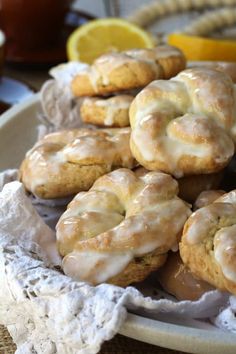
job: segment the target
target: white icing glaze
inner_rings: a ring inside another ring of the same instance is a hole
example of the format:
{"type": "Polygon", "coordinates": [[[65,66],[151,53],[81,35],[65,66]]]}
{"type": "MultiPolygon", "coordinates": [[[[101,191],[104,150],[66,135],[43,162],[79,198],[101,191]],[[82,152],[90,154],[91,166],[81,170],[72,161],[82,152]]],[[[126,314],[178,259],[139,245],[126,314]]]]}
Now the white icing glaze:
{"type": "MultiPolygon", "coordinates": [[[[124,95],[120,95],[122,96],[117,96],[106,99],[93,99],[93,103],[94,102],[96,106],[106,108],[107,112],[106,113],[106,117],[104,121],[105,125],[110,126],[114,123],[114,120],[115,116],[119,110],[126,110],[127,112],[127,117],[128,115],[128,111],[133,98],[132,96],[124,95]]],[[[86,103],[90,101],[92,99],[87,99],[86,103]]]]}
{"type": "Polygon", "coordinates": [[[182,72],[176,77],[168,81],[162,80],[154,81],[136,96],[131,106],[130,113],[130,121],[132,129],[131,139],[134,143],[135,148],[134,153],[137,158],[141,155],[143,161],[147,161],[147,167],[149,162],[154,162],[164,166],[164,170],[178,177],[182,176],[184,172],[180,170],[179,161],[184,156],[197,157],[202,166],[207,159],[215,163],[223,165],[230,159],[234,152],[234,145],[232,140],[229,135],[229,128],[236,119],[236,113],[233,112],[233,87],[228,78],[221,73],[209,70],[187,70],[182,72]]]}
{"type": "MultiPolygon", "coordinates": [[[[177,237],[190,213],[188,206],[176,196],[178,190],[176,182],[169,176],[162,173],[152,172],[139,178],[129,170],[119,169],[97,180],[89,192],[80,194],[71,202],[67,210],[62,216],[59,222],[57,236],[63,247],[68,248],[70,230],[67,231],[67,223],[77,223],[76,239],[72,238],[73,258],[68,257],[72,254],[67,252],[66,260],[67,274],[74,271],[69,270],[77,259],[84,260],[79,257],[85,253],[85,249],[95,255],[95,263],[86,261],[86,273],[83,278],[96,284],[100,282],[100,270],[96,262],[102,262],[102,276],[104,281],[109,279],[111,270],[108,265],[112,263],[112,276],[119,273],[121,264],[126,267],[127,261],[154,251],[161,248],[161,254],[166,252],[170,249],[177,249],[177,237]],[[93,210],[99,211],[99,201],[101,205],[100,213],[104,216],[98,220],[99,225],[93,215],[93,210]],[[113,255],[119,254],[119,261],[116,270],[113,255]],[[93,238],[86,241],[83,237],[91,234],[93,238]],[[86,224],[82,224],[85,213],[87,218],[86,224]],[[115,200],[111,197],[119,199],[118,206],[115,200]],[[107,254],[103,262],[103,253],[107,254]],[[85,242],[91,241],[91,245],[85,242]],[[96,247],[92,246],[95,241],[96,247]],[[127,258],[127,251],[130,256],[127,258]]],[[[82,271],[78,270],[80,279],[82,271]]],[[[73,275],[78,271],[75,268],[73,275]]],[[[71,234],[75,234],[71,228],[71,234]]]]}
{"type": "Polygon", "coordinates": [[[129,167],[133,166],[133,159],[130,153],[127,153],[129,150],[127,135],[130,135],[129,130],[125,129],[120,129],[122,130],[117,130],[117,134],[112,134],[102,137],[97,136],[93,134],[81,136],[75,139],[72,143],[65,146],[63,153],[67,161],[79,163],[89,160],[88,162],[101,163],[108,165],[115,164],[118,157],[118,164],[121,164],[120,159],[123,165],[129,167]]]}
{"type": "MultiPolygon", "coordinates": [[[[54,174],[55,174],[59,173],[60,169],[60,165],[66,162],[66,159],[62,151],[56,151],[51,153],[47,155],[47,158],[45,158],[45,153],[37,149],[33,150],[32,148],[32,150],[28,152],[26,156],[27,156],[30,162],[31,168],[31,170],[38,170],[42,169],[42,171],[45,171],[49,163],[50,165],[50,171],[54,174]]],[[[48,176],[48,172],[40,174],[40,173],[34,175],[34,177],[28,179],[28,183],[30,184],[30,190],[34,192],[37,188],[38,186],[43,185],[46,183],[48,176]]]]}
{"type": "Polygon", "coordinates": [[[100,74],[99,73],[94,66],[92,66],[88,69],[90,70],[85,71],[84,74],[87,75],[88,73],[89,79],[90,81],[94,91],[97,92],[98,90],[97,86],[97,82],[100,78],[100,74]]]}
{"type": "Polygon", "coordinates": [[[27,154],[22,168],[23,180],[29,190],[34,192],[39,185],[50,184],[50,179],[58,174],[63,173],[62,168],[64,164],[69,162],[74,163],[89,165],[103,164],[108,170],[113,166],[124,166],[129,168],[133,167],[135,163],[130,151],[129,144],[130,128],[119,129],[97,130],[76,130],[66,131],[48,135],[33,147],[27,154]]]}
{"type": "Polygon", "coordinates": [[[68,161],[72,161],[81,162],[86,159],[93,159],[93,158],[105,160],[107,164],[111,164],[114,158],[114,154],[113,147],[109,140],[105,140],[101,139],[99,147],[98,145],[98,141],[97,137],[93,136],[82,136],[75,139],[72,144],[68,145],[63,149],[63,153],[66,157],[68,161]]]}
{"type": "Polygon", "coordinates": [[[188,228],[186,235],[186,241],[190,244],[196,244],[202,242],[206,238],[213,232],[216,232],[218,223],[220,218],[228,220],[226,226],[231,226],[236,220],[236,205],[229,203],[221,203],[216,200],[215,203],[197,210],[193,215],[192,213],[190,220],[193,220],[188,228]]]}
{"type": "Polygon", "coordinates": [[[133,140],[140,149],[145,160],[148,161],[156,161],[158,152],[158,159],[167,165],[170,170],[173,171],[176,176],[180,177],[183,173],[178,168],[179,161],[183,156],[187,155],[204,159],[211,154],[217,163],[228,159],[232,156],[234,147],[232,143],[223,130],[222,135],[217,142],[221,149],[221,154],[219,155],[217,151],[218,146],[210,145],[206,142],[207,137],[212,135],[210,129],[204,129],[204,124],[201,129],[201,120],[197,117],[191,114],[187,114],[182,117],[180,117],[181,123],[184,122],[184,127],[188,125],[187,132],[190,135],[197,129],[204,132],[203,137],[205,136],[205,141],[201,144],[195,144],[174,135],[171,131],[172,126],[176,124],[176,120],[166,125],[166,130],[167,134],[159,137],[150,136],[153,132],[145,128],[144,126],[148,121],[156,118],[150,115],[145,117],[142,121],[140,125],[133,130],[132,135],[133,140]]]}
{"type": "Polygon", "coordinates": [[[236,120],[236,114],[233,108],[233,86],[231,80],[227,76],[220,72],[214,70],[202,69],[197,69],[193,70],[186,70],[180,73],[177,77],[171,80],[180,80],[185,85],[189,95],[191,98],[191,112],[199,114],[200,113],[212,118],[222,127],[226,128],[228,130],[236,120]]]}
{"type": "Polygon", "coordinates": [[[224,275],[228,279],[235,283],[236,283],[236,225],[231,226],[223,228],[216,233],[214,240],[214,252],[215,258],[219,264],[224,275]]]}
{"type": "Polygon", "coordinates": [[[222,196],[217,199],[216,202],[224,203],[228,203],[235,204],[236,206],[236,190],[233,190],[228,193],[226,193],[222,196]]]}
{"type": "Polygon", "coordinates": [[[161,71],[161,67],[158,63],[158,58],[155,57],[155,52],[151,50],[139,49],[135,50],[131,50],[126,52],[120,53],[114,53],[106,54],[96,59],[92,66],[82,74],[88,75],[93,88],[96,93],[98,89],[97,84],[100,80],[104,86],[108,86],[110,83],[110,76],[114,70],[124,65],[131,64],[135,62],[138,63],[142,62],[148,64],[146,70],[150,69],[155,74],[156,78],[160,77],[161,71]]]}
{"type": "Polygon", "coordinates": [[[130,252],[114,253],[103,253],[87,251],[83,253],[81,252],[75,251],[64,257],[62,265],[65,274],[79,281],[87,280],[90,279],[91,284],[97,284],[103,282],[112,277],[123,270],[128,264],[132,259],[132,255],[130,252]],[[96,269],[96,272],[93,271],[96,269]]]}
{"type": "Polygon", "coordinates": [[[112,53],[110,54],[106,54],[98,58],[90,68],[89,73],[89,78],[93,88],[96,93],[98,89],[97,86],[98,81],[101,80],[102,84],[106,86],[109,85],[110,81],[109,75],[113,72],[112,71],[118,68],[126,63],[126,62],[132,60],[128,56],[124,54],[112,53]]]}
{"type": "MultiPolygon", "coordinates": [[[[176,200],[160,203],[150,219],[150,214],[146,213],[140,218],[135,217],[126,219],[117,226],[111,230],[114,244],[120,244],[117,250],[109,252],[91,252],[88,250],[84,252],[76,250],[66,256],[63,260],[63,269],[66,274],[71,276],[78,280],[88,280],[95,284],[108,280],[112,276],[119,274],[128,264],[134,257],[142,256],[153,251],[159,247],[164,247],[167,249],[177,249],[177,244],[176,235],[181,229],[185,221],[189,214],[183,204],[183,202],[176,198],[176,200]],[[168,228],[169,232],[163,227],[162,222],[167,217],[170,223],[168,228]],[[135,246],[130,246],[129,241],[130,235],[133,235],[133,241],[135,246]],[[142,236],[145,229],[147,233],[145,238],[142,236]]],[[[109,213],[106,217],[109,217],[109,213]]]]}

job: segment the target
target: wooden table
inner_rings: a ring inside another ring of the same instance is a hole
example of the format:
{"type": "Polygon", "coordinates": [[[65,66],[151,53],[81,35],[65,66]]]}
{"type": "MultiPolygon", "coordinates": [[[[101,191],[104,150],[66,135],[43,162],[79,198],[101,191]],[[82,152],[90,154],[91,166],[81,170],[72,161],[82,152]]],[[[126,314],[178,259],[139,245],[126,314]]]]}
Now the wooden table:
{"type": "MultiPolygon", "coordinates": [[[[100,354],[154,354],[180,354],[183,352],[174,351],[158,347],[148,344],[143,343],[120,335],[116,335],[111,341],[104,343],[100,354]]],[[[41,86],[49,77],[47,69],[34,69],[24,68],[7,65],[6,66],[4,71],[4,75],[8,76],[15,79],[22,80],[27,83],[33,87],[37,90],[39,90],[41,86]]],[[[6,329],[2,326],[0,326],[0,354],[10,354],[15,352],[15,346],[11,338],[6,329]]]]}

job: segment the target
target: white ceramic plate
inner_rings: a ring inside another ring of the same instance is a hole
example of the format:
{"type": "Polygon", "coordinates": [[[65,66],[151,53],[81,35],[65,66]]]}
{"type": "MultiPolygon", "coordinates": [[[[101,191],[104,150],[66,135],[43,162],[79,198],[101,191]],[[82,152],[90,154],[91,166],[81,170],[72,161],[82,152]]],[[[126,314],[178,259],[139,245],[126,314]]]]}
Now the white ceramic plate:
{"type": "MultiPolygon", "coordinates": [[[[220,354],[236,354],[236,334],[232,334],[219,330],[209,324],[203,325],[201,321],[191,320],[173,323],[173,319],[166,319],[158,320],[150,319],[140,316],[129,314],[125,323],[121,328],[120,333],[126,336],[152,344],[172,349],[181,350],[189,353],[220,354]]],[[[39,95],[37,94],[23,103],[15,106],[9,110],[0,117],[0,171],[9,168],[14,168],[18,167],[23,158],[26,151],[33,145],[36,140],[37,134],[37,115],[40,111],[39,95]]]]}

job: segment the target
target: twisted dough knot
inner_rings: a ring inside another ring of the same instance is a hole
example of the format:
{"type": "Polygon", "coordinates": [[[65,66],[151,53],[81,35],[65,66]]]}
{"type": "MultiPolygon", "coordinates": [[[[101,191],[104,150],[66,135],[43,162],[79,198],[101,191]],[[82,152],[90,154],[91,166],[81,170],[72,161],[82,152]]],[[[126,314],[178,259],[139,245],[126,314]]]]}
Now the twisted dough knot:
{"type": "Polygon", "coordinates": [[[83,70],[76,76],[72,82],[72,91],[75,96],[93,96],[99,94],[104,94],[142,87],[154,80],[158,78],[170,78],[185,68],[185,59],[183,53],[178,49],[174,47],[165,45],[150,49],[137,49],[119,53],[112,53],[103,55],[94,61],[93,65],[83,70]]]}
{"type": "Polygon", "coordinates": [[[174,78],[168,81],[159,80],[151,83],[138,94],[132,103],[130,109],[130,122],[132,130],[131,137],[131,151],[140,164],[150,170],[160,169],[165,172],[170,173],[178,177],[190,174],[212,173],[220,170],[228,163],[234,152],[234,144],[231,136],[235,135],[236,109],[236,91],[230,78],[221,72],[206,68],[195,68],[183,71],[174,78]]]}
{"type": "Polygon", "coordinates": [[[227,290],[236,295],[236,189],[218,198],[211,204],[198,210],[190,216],[185,225],[180,245],[180,254],[184,262],[197,277],[204,280],[222,290],[227,290]]]}
{"type": "Polygon", "coordinates": [[[189,206],[177,197],[178,189],[178,184],[171,176],[158,172],[149,172],[139,177],[133,172],[127,169],[119,169],[98,179],[89,191],[79,193],[69,205],[67,210],[61,217],[57,226],[57,236],[59,251],[63,257],[63,269],[66,274],[74,278],[87,281],[96,284],[107,281],[122,286],[144,279],[151,271],[160,267],[166,259],[166,253],[171,249],[177,247],[177,239],[190,212],[189,206]]]}
{"type": "Polygon", "coordinates": [[[106,129],[102,130],[78,129],[57,132],[49,134],[39,141],[36,144],[27,154],[20,168],[20,177],[26,188],[28,190],[42,198],[57,198],[75,194],[82,190],[88,190],[97,178],[106,173],[116,168],[123,167],[132,168],[137,164],[132,156],[129,148],[130,132],[130,128],[124,128],[122,129],[106,129]]]}

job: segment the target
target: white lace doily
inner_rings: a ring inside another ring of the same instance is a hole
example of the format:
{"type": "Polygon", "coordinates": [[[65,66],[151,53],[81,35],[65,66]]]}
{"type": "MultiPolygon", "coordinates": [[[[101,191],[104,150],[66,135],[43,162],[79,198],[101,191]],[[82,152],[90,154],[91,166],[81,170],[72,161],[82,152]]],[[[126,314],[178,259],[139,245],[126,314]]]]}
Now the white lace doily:
{"type": "MultiPolygon", "coordinates": [[[[7,326],[17,346],[17,353],[37,353],[41,354],[66,353],[97,353],[103,341],[111,338],[116,334],[126,317],[127,310],[140,311],[147,315],[152,312],[152,317],[161,312],[167,314],[192,318],[203,318],[217,316],[215,325],[234,331],[235,327],[235,319],[233,326],[228,324],[232,322],[230,317],[235,311],[235,298],[232,296],[228,307],[228,294],[215,291],[206,294],[197,302],[186,301],[178,302],[167,299],[154,300],[150,297],[144,297],[137,289],[130,287],[124,289],[114,286],[105,284],[95,287],[83,283],[75,282],[63,274],[58,266],[60,259],[56,250],[54,233],[36,212],[21,183],[17,182],[11,182],[5,185],[0,195],[0,322],[7,326]],[[219,313],[223,307],[223,312],[219,313]]],[[[156,297],[160,298],[163,294],[156,288],[156,297]]]]}

